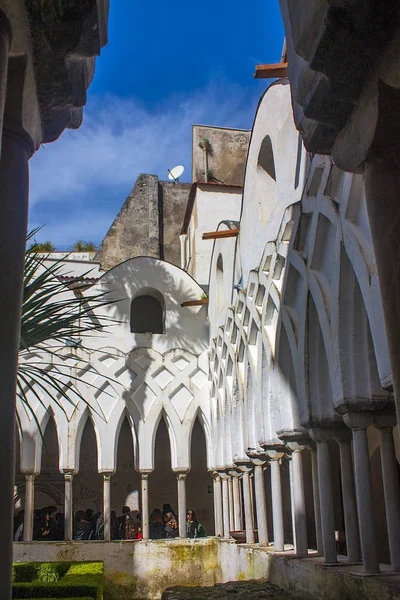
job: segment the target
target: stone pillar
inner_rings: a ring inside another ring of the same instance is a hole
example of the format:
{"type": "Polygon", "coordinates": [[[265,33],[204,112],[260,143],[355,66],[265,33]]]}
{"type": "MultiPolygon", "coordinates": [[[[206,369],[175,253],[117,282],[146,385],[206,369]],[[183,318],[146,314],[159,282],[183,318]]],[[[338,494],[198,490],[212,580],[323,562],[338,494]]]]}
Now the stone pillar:
{"type": "Polygon", "coordinates": [[[378,124],[380,132],[377,144],[378,151],[375,155],[370,148],[368,159],[364,173],[365,196],[378,275],[385,323],[385,331],[387,339],[398,421],[400,422],[400,265],[398,258],[398,250],[400,234],[399,205],[400,173],[398,158],[398,144],[399,140],[397,123],[398,119],[395,109],[390,108],[390,99],[386,99],[387,105],[385,110],[381,104],[385,101],[386,91],[391,88],[385,86],[380,92],[380,105],[378,124]]]}
{"type": "Polygon", "coordinates": [[[374,522],[374,515],[372,493],[370,464],[367,435],[367,428],[372,422],[373,416],[367,413],[349,413],[344,415],[344,421],[352,430],[355,479],[358,516],[362,558],[364,573],[379,573],[379,564],[377,552],[377,546],[374,522]]]}
{"type": "Polygon", "coordinates": [[[340,453],[340,460],[343,507],[345,528],[348,562],[356,562],[360,561],[361,557],[357,510],[356,502],[351,444],[351,432],[349,431],[347,437],[342,434],[336,439],[339,445],[340,453]]]}
{"type": "Polygon", "coordinates": [[[3,119],[6,93],[8,56],[11,43],[11,29],[5,14],[0,11],[0,129],[2,124],[0,172],[0,356],[0,401],[1,411],[0,434],[0,479],[1,483],[0,510],[2,527],[0,539],[0,598],[5,600],[11,598],[12,574],[15,449],[16,380],[23,283],[24,255],[26,242],[29,183],[28,161],[34,150],[25,132],[17,126],[13,127],[3,119]]]}
{"type": "Polygon", "coordinates": [[[215,509],[215,535],[218,537],[223,537],[223,521],[222,498],[222,493],[221,478],[218,474],[214,474],[214,495],[215,501],[214,505],[215,509]]]}
{"type": "Polygon", "coordinates": [[[223,538],[229,538],[229,496],[228,477],[225,473],[221,475],[222,483],[222,492],[223,514],[223,538]]]}
{"type": "Polygon", "coordinates": [[[255,544],[254,528],[254,524],[253,513],[251,503],[251,492],[250,487],[251,483],[250,478],[250,469],[246,469],[243,473],[242,479],[243,485],[244,509],[245,519],[246,543],[251,544],[255,544]]]}
{"type": "Polygon", "coordinates": [[[103,507],[104,529],[104,541],[111,541],[111,479],[112,473],[103,473],[103,507]]]}
{"type": "Polygon", "coordinates": [[[258,530],[259,546],[268,546],[268,533],[267,514],[266,497],[263,467],[265,463],[261,461],[256,462],[254,468],[255,496],[258,530]]]}
{"type": "Polygon", "coordinates": [[[381,449],[381,458],[383,481],[388,537],[392,570],[396,571],[400,571],[400,490],[398,466],[395,451],[393,436],[393,425],[380,427],[381,449]]]}
{"type": "Polygon", "coordinates": [[[229,531],[233,531],[235,527],[234,522],[234,506],[233,485],[233,479],[231,475],[229,475],[228,483],[229,503],[229,531]]]}
{"type": "Polygon", "coordinates": [[[294,537],[296,554],[299,556],[307,556],[308,552],[307,543],[306,508],[305,504],[304,485],[302,458],[302,453],[304,446],[292,442],[287,445],[292,450],[291,459],[291,466],[290,470],[292,502],[292,511],[294,526],[294,537]]]}
{"type": "Polygon", "coordinates": [[[274,550],[280,552],[284,550],[284,532],[283,509],[282,492],[281,473],[280,469],[281,465],[281,460],[283,454],[275,452],[268,452],[268,456],[270,460],[271,478],[272,511],[273,520],[274,550]]]}
{"type": "Polygon", "coordinates": [[[321,521],[322,537],[324,561],[327,563],[336,563],[337,559],[335,533],[334,508],[329,444],[328,440],[330,436],[328,432],[321,428],[311,428],[310,433],[311,437],[315,440],[317,447],[317,461],[319,490],[321,521]]]}
{"type": "Polygon", "coordinates": [[[231,476],[233,476],[233,487],[234,509],[234,530],[238,531],[243,530],[242,505],[241,485],[240,480],[240,474],[236,473],[231,476]]]}
{"type": "MultiPolygon", "coordinates": [[[[142,527],[142,531],[143,539],[149,539],[149,510],[148,487],[148,481],[149,473],[141,473],[141,505],[142,527]]],[[[185,491],[185,532],[186,530],[186,489],[185,491]]],[[[179,511],[179,513],[179,519],[181,516],[179,511]]],[[[179,478],[178,480],[178,487],[179,485],[179,478]]],[[[178,497],[178,503],[179,501],[179,495],[178,497]]],[[[179,506],[180,509],[180,503],[179,506]]]]}
{"type": "Polygon", "coordinates": [[[71,541],[73,537],[73,479],[74,474],[72,471],[64,472],[65,493],[64,520],[64,536],[66,541],[71,541]]]}
{"type": "Polygon", "coordinates": [[[186,473],[177,473],[178,491],[178,508],[179,530],[179,538],[187,538],[187,528],[186,524],[187,518],[186,495],[186,473]]]}
{"type": "Polygon", "coordinates": [[[33,530],[34,508],[34,484],[36,475],[34,472],[29,474],[25,474],[26,487],[25,488],[25,498],[24,517],[24,521],[23,538],[25,542],[30,542],[33,538],[33,530]]]}
{"type": "Polygon", "coordinates": [[[322,555],[323,553],[322,532],[321,525],[321,512],[320,505],[319,486],[318,473],[317,454],[316,449],[312,448],[311,451],[312,477],[313,483],[313,499],[315,520],[316,540],[317,550],[318,554],[322,555]]]}

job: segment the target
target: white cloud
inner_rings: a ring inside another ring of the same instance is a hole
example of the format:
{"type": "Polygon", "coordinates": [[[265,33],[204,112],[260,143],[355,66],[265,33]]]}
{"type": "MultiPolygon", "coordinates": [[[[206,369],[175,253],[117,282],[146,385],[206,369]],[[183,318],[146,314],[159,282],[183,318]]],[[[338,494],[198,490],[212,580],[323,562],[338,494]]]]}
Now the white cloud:
{"type": "Polygon", "coordinates": [[[191,171],[191,142],[192,124],[196,123],[244,128],[251,127],[257,99],[256,95],[236,85],[210,83],[206,88],[187,97],[172,97],[150,111],[137,101],[110,96],[92,97],[85,110],[84,123],[78,131],[66,131],[59,140],[40,149],[31,161],[31,224],[43,219],[41,207],[46,206],[46,220],[50,225],[38,237],[52,238],[58,246],[67,244],[68,230],[73,230],[74,224],[86,227],[87,233],[81,237],[100,240],[125,199],[121,192],[122,188],[127,193],[132,188],[139,173],[154,173],[164,180],[167,176],[167,169],[179,164],[184,164],[186,171],[184,180],[190,181],[191,171]],[[107,215],[99,213],[99,197],[107,199],[107,215]],[[86,216],[86,223],[82,223],[82,205],[86,216]]]}

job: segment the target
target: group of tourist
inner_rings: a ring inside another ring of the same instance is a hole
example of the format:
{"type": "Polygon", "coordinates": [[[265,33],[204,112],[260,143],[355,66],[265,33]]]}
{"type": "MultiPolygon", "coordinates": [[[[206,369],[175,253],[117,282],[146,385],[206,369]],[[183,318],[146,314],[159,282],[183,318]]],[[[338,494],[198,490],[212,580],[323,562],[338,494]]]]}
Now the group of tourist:
{"type": "MultiPolygon", "coordinates": [[[[55,506],[34,510],[33,541],[64,541],[64,514],[58,511],[55,506]]],[[[121,516],[117,517],[115,510],[111,511],[110,519],[111,540],[130,540],[143,538],[141,516],[140,512],[132,511],[129,506],[123,506],[121,516]]],[[[77,541],[92,540],[104,540],[104,517],[102,513],[95,513],[91,508],[85,511],[80,510],[75,513],[73,539],[77,541]]],[[[170,505],[165,503],[162,511],[157,508],[153,510],[150,516],[149,531],[150,539],[176,538],[179,534],[179,528],[177,515],[170,505]]],[[[187,537],[191,538],[206,537],[204,529],[197,519],[194,511],[190,509],[187,513],[186,529],[187,537]]],[[[20,511],[14,519],[14,541],[23,541],[24,511],[20,511]]]]}
{"type": "MultiPolygon", "coordinates": [[[[50,506],[34,510],[33,531],[32,538],[36,541],[62,541],[64,538],[64,514],[58,511],[57,507],[53,506],[50,506]]],[[[22,510],[14,517],[14,541],[23,541],[24,533],[24,511],[22,510]]]]}

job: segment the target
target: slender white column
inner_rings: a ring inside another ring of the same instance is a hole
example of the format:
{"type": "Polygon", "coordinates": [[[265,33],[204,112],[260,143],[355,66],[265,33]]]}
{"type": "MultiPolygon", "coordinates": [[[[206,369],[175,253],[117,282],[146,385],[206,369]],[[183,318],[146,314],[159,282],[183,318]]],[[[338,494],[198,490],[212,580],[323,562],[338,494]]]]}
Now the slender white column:
{"type": "Polygon", "coordinates": [[[234,507],[234,530],[239,531],[243,529],[242,509],[241,486],[240,479],[238,475],[234,475],[233,478],[233,485],[234,507]]]}
{"type": "Polygon", "coordinates": [[[255,465],[254,470],[255,494],[258,530],[259,546],[268,546],[268,535],[267,514],[266,499],[263,465],[255,465]]]}
{"type": "Polygon", "coordinates": [[[103,507],[104,529],[104,541],[111,541],[111,526],[110,522],[111,518],[111,479],[112,473],[103,473],[103,507]]]}
{"type": "Polygon", "coordinates": [[[223,536],[223,529],[222,506],[222,494],[221,477],[217,474],[214,478],[214,484],[215,506],[215,521],[216,527],[215,534],[218,538],[223,536]]]}
{"type": "Polygon", "coordinates": [[[360,537],[364,573],[375,573],[379,572],[379,563],[377,553],[376,534],[375,534],[373,505],[369,456],[367,436],[366,428],[352,429],[356,491],[360,537]]]}
{"type": "Polygon", "coordinates": [[[227,476],[222,476],[222,489],[223,511],[223,534],[225,538],[229,538],[229,495],[228,480],[227,476]]]}
{"type": "Polygon", "coordinates": [[[336,563],[337,559],[335,533],[334,510],[330,457],[328,440],[316,440],[317,446],[317,454],[318,472],[321,518],[322,535],[324,555],[324,561],[327,563],[336,563]]]}
{"type": "Polygon", "coordinates": [[[342,486],[342,495],[346,537],[347,555],[349,562],[358,562],[361,558],[361,554],[357,511],[353,467],[353,461],[351,447],[351,435],[349,439],[338,438],[340,453],[341,480],[342,486]]]}
{"type": "MultiPolygon", "coordinates": [[[[142,531],[143,539],[149,539],[149,510],[148,487],[148,473],[142,473],[141,486],[141,507],[142,527],[142,531]]],[[[185,508],[185,532],[186,530],[186,506],[185,508]]],[[[182,516],[179,514],[180,518],[182,516]]]]}
{"type": "Polygon", "coordinates": [[[290,474],[291,478],[292,506],[292,511],[294,522],[295,549],[298,556],[305,556],[308,554],[307,543],[307,537],[306,514],[304,488],[303,468],[302,463],[302,457],[301,453],[303,448],[297,446],[297,444],[289,444],[292,449],[290,474]]]}
{"type": "Polygon", "coordinates": [[[244,507],[245,519],[246,539],[246,543],[250,544],[254,544],[255,540],[254,533],[254,526],[253,513],[251,504],[250,477],[249,471],[244,471],[242,476],[243,486],[244,507]]]}
{"type": "Polygon", "coordinates": [[[275,551],[279,552],[284,550],[284,531],[283,510],[282,493],[281,474],[280,467],[281,463],[280,458],[273,458],[270,460],[271,478],[272,508],[273,522],[274,546],[275,551]]]}
{"type": "Polygon", "coordinates": [[[400,489],[398,469],[398,464],[396,458],[393,436],[393,428],[391,426],[380,428],[381,442],[381,459],[385,500],[386,518],[392,570],[396,571],[400,570],[400,489]]]}
{"type": "Polygon", "coordinates": [[[65,494],[65,507],[64,522],[65,540],[70,542],[73,538],[73,476],[74,476],[73,472],[64,472],[65,494]]]}
{"type": "Polygon", "coordinates": [[[229,504],[229,531],[233,531],[235,527],[234,522],[234,507],[233,486],[233,480],[232,476],[229,476],[228,482],[229,504]]]}
{"type": "Polygon", "coordinates": [[[320,503],[319,486],[318,473],[317,454],[316,449],[312,449],[311,452],[312,474],[313,486],[313,496],[314,512],[315,520],[316,540],[317,550],[318,554],[322,555],[323,553],[322,532],[321,525],[321,514],[320,503]]]}
{"type": "Polygon", "coordinates": [[[186,473],[180,473],[177,475],[178,489],[178,507],[179,529],[179,538],[187,538],[187,528],[186,523],[187,519],[186,494],[186,473]]]}
{"type": "Polygon", "coordinates": [[[26,487],[25,490],[25,507],[24,522],[23,537],[24,541],[28,542],[32,541],[33,537],[33,529],[34,507],[34,484],[36,475],[31,473],[32,474],[25,474],[26,487]]]}

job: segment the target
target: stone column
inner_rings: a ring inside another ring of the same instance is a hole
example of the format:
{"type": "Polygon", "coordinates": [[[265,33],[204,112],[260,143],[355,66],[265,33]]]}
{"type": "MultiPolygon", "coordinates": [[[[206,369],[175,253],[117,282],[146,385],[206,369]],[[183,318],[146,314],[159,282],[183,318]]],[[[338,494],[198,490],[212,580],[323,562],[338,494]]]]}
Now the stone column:
{"type": "MultiPolygon", "coordinates": [[[[149,510],[148,487],[148,481],[149,473],[141,473],[141,505],[142,527],[142,531],[143,539],[149,539],[149,510]]],[[[185,490],[185,533],[186,531],[186,488],[185,490]]],[[[179,519],[181,518],[180,511],[179,512],[179,519]]],[[[178,487],[179,485],[179,478],[178,480],[178,487]]],[[[178,504],[179,502],[179,495],[178,497],[178,504]]],[[[178,491],[179,494],[179,488],[178,491]]],[[[179,506],[180,509],[180,503],[179,506]]]]}
{"type": "Polygon", "coordinates": [[[24,256],[26,241],[29,184],[28,161],[33,152],[32,142],[21,128],[16,126],[12,128],[5,118],[3,123],[7,81],[8,55],[11,43],[11,28],[4,13],[0,11],[0,129],[2,124],[0,172],[0,356],[0,401],[1,411],[0,434],[0,479],[1,483],[0,508],[2,527],[0,539],[0,598],[11,599],[12,575],[15,457],[15,425],[17,364],[23,283],[24,256]]]}
{"type": "MultiPolygon", "coordinates": [[[[400,169],[398,159],[398,117],[389,97],[385,98],[386,94],[392,88],[384,86],[379,95],[380,104],[377,124],[379,132],[375,132],[375,136],[379,136],[376,155],[369,148],[368,159],[364,173],[365,196],[373,246],[379,280],[391,369],[398,421],[400,416],[400,264],[398,257],[400,230],[400,209],[399,200],[400,178],[400,169]]],[[[363,532],[360,527],[361,538],[363,532]]]]}
{"type": "Polygon", "coordinates": [[[229,530],[232,531],[235,529],[234,520],[234,506],[233,485],[233,479],[231,475],[229,475],[228,483],[229,503],[229,530]]]}
{"type": "Polygon", "coordinates": [[[72,471],[64,472],[65,493],[64,520],[64,536],[66,541],[71,541],[73,538],[73,478],[74,474],[72,471]]]}
{"type": "Polygon", "coordinates": [[[283,510],[282,491],[281,474],[280,467],[283,454],[275,452],[268,452],[268,456],[270,460],[271,480],[272,510],[273,521],[274,549],[275,551],[280,552],[284,550],[284,531],[283,510]]]}
{"type": "Polygon", "coordinates": [[[339,436],[336,436],[340,451],[340,460],[342,491],[343,508],[345,528],[348,562],[358,562],[361,558],[361,554],[359,534],[354,480],[353,465],[353,460],[351,448],[351,432],[349,431],[347,437],[343,433],[339,436]]]}
{"type": "Polygon", "coordinates": [[[25,488],[25,505],[23,537],[24,541],[28,542],[32,541],[33,537],[33,530],[34,508],[34,484],[36,475],[34,472],[29,474],[25,474],[26,487],[25,488]]]}
{"type": "Polygon", "coordinates": [[[292,442],[287,445],[292,450],[291,459],[291,466],[290,470],[292,502],[292,512],[294,524],[294,532],[295,548],[297,556],[307,556],[308,552],[307,543],[306,509],[305,505],[304,484],[302,457],[302,453],[304,446],[292,442]]]}
{"type": "Polygon", "coordinates": [[[313,483],[313,500],[315,521],[316,539],[317,550],[318,554],[322,555],[323,553],[322,532],[321,525],[321,511],[320,506],[319,485],[318,474],[317,453],[314,447],[311,451],[312,477],[313,483]]]}
{"type": "Polygon", "coordinates": [[[238,531],[243,530],[242,505],[241,487],[240,478],[241,477],[239,473],[232,473],[233,481],[234,515],[234,530],[238,531]]]}
{"type": "Polygon", "coordinates": [[[254,524],[253,513],[251,503],[251,494],[250,487],[251,483],[250,478],[250,473],[251,469],[245,469],[242,477],[243,487],[244,509],[245,519],[246,543],[251,544],[255,544],[254,528],[254,524]]]}
{"type": "Polygon", "coordinates": [[[392,570],[396,571],[400,571],[400,490],[398,466],[395,451],[393,436],[393,425],[380,427],[381,448],[381,458],[383,481],[388,537],[392,570]]]}
{"type": "Polygon", "coordinates": [[[222,484],[222,493],[223,515],[223,538],[229,538],[229,492],[228,479],[229,477],[225,474],[221,474],[222,484]]]}
{"type": "Polygon", "coordinates": [[[178,508],[179,530],[179,538],[187,538],[187,528],[186,524],[187,518],[186,495],[186,477],[187,473],[177,473],[178,491],[178,508]]]}
{"type": "Polygon", "coordinates": [[[374,515],[372,493],[370,464],[367,435],[367,428],[372,422],[373,416],[367,413],[349,413],[344,415],[344,421],[352,430],[356,492],[359,526],[362,559],[364,573],[379,573],[379,564],[377,552],[377,546],[374,522],[374,515]]]}
{"type": "Polygon", "coordinates": [[[319,490],[321,519],[322,539],[323,545],[324,561],[327,563],[336,563],[337,559],[335,533],[334,508],[329,444],[328,440],[331,435],[329,432],[321,428],[312,428],[309,433],[316,443],[317,447],[317,461],[319,490]]]}
{"type": "Polygon", "coordinates": [[[266,463],[262,461],[253,461],[255,465],[254,468],[255,495],[258,531],[259,546],[268,546],[268,533],[267,514],[266,497],[263,467],[266,463]]]}
{"type": "Polygon", "coordinates": [[[112,473],[103,473],[103,507],[104,529],[104,541],[111,541],[111,479],[112,473]]]}
{"type": "Polygon", "coordinates": [[[218,537],[223,537],[223,521],[222,498],[222,493],[221,478],[218,474],[214,474],[214,491],[215,505],[214,503],[215,511],[215,535],[218,537]]]}

